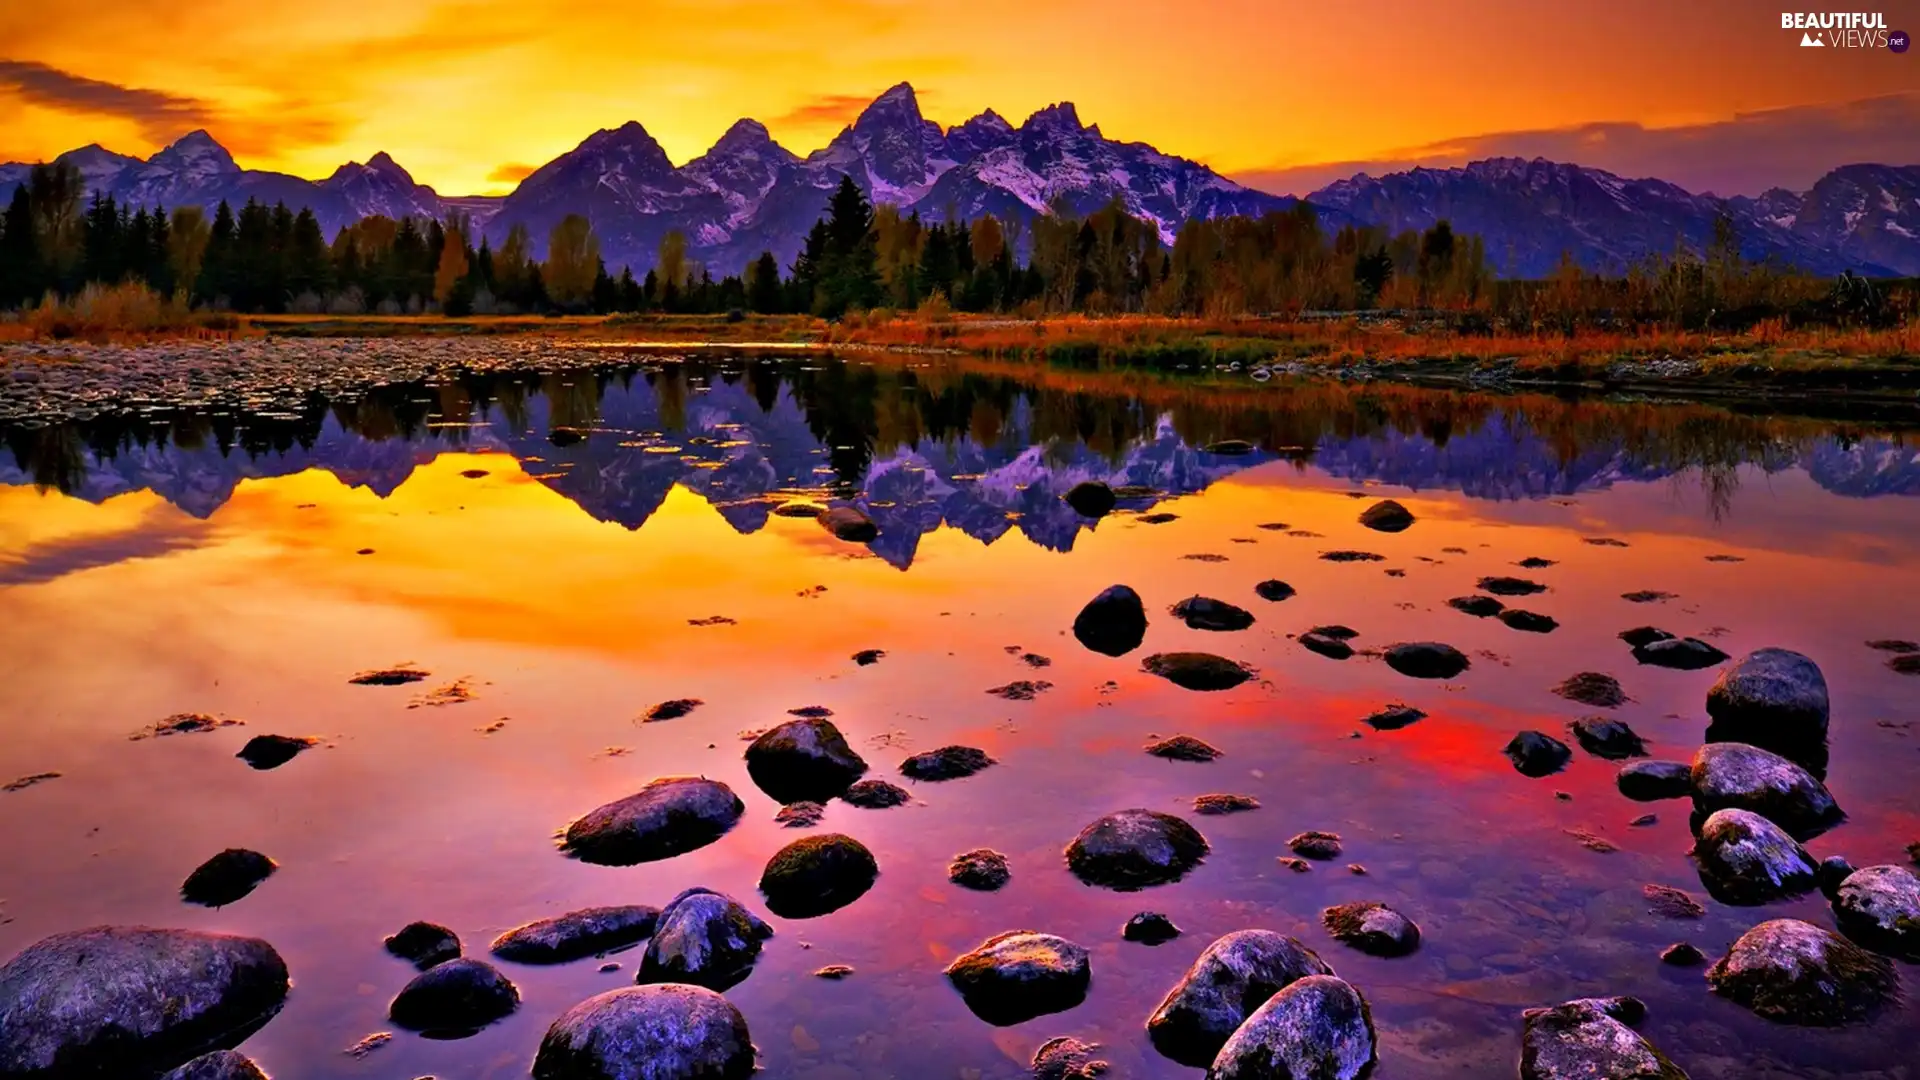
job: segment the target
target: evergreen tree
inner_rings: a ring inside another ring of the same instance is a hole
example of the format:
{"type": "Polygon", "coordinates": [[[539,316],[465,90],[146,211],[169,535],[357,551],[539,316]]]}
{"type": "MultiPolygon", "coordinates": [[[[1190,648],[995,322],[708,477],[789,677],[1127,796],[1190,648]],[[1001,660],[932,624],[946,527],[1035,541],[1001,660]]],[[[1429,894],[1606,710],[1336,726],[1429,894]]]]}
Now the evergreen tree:
{"type": "Polygon", "coordinates": [[[756,313],[773,314],[780,311],[782,289],[777,261],[770,250],[761,254],[748,272],[746,287],[746,306],[756,313]]]}
{"type": "Polygon", "coordinates": [[[609,274],[603,260],[596,259],[595,275],[591,288],[591,309],[597,314],[609,314],[616,309],[619,299],[619,289],[617,283],[609,274]]]}
{"type": "Polygon", "coordinates": [[[33,213],[28,185],[23,183],[15,187],[4,218],[0,218],[0,310],[21,306],[38,298],[38,292],[45,289],[34,233],[33,213]]]}
{"type": "Polygon", "coordinates": [[[210,305],[231,302],[234,279],[238,268],[237,227],[233,211],[223,199],[217,206],[203,250],[195,293],[200,300],[210,305]]]}
{"type": "Polygon", "coordinates": [[[872,231],[873,211],[870,202],[850,177],[844,177],[830,202],[826,226],[827,248],[821,269],[821,281],[814,300],[814,311],[829,318],[837,318],[848,310],[872,308],[879,300],[879,284],[877,243],[872,231]]]}

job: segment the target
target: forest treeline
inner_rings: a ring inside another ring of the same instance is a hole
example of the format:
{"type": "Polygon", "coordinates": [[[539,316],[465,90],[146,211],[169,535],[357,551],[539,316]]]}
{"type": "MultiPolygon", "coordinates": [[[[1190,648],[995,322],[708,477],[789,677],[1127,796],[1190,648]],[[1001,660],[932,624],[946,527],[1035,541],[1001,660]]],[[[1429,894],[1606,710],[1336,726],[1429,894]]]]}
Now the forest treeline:
{"type": "MultiPolygon", "coordinates": [[[[1570,258],[1545,282],[1497,281],[1480,237],[1455,233],[1445,220],[1421,232],[1346,226],[1329,233],[1307,203],[1263,216],[1189,221],[1167,245],[1153,223],[1130,216],[1117,202],[1084,216],[1059,208],[1035,218],[934,222],[872,202],[845,177],[788,268],[767,251],[741,274],[718,277],[690,257],[684,234],[669,232],[642,278],[607,268],[590,221],[569,214],[545,236],[542,259],[524,225],[512,226],[497,249],[461,214],[443,220],[364,218],[327,239],[312,211],[250,202],[241,207],[133,207],[87,193],[77,169],[59,164],[38,166],[13,193],[0,220],[0,312],[56,302],[94,286],[140,285],[180,307],[214,311],[323,314],[714,313],[812,314],[830,318],[874,310],[999,312],[1029,317],[1064,312],[1212,317],[1386,308],[1455,311],[1516,328],[1573,330],[1599,321],[1698,326],[1835,302],[1832,287],[1799,272],[1744,261],[1730,223],[1723,219],[1706,251],[1677,250],[1612,277],[1587,273],[1570,258]]],[[[1865,310],[1885,302],[1866,286],[1864,295],[1841,299],[1865,310]]]]}

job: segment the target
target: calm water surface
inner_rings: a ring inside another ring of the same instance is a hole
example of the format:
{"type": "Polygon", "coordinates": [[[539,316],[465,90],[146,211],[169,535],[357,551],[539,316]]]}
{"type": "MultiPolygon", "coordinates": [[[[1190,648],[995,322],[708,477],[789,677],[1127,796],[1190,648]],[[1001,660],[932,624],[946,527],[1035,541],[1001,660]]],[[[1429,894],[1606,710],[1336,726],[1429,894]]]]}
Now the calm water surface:
{"type": "Polygon", "coordinates": [[[883,778],[909,753],[957,742],[986,748],[1001,765],[883,812],[832,804],[823,823],[872,847],[883,871],[871,893],[822,919],[782,920],[753,974],[733,990],[771,1077],[1017,1077],[1040,1042],[1063,1033],[1102,1043],[1118,1077],[1198,1076],[1152,1051],[1143,1019],[1199,951],[1220,933],[1257,926],[1299,935],[1370,999],[1380,1038],[1379,1080],[1512,1075],[1522,1009],[1592,994],[1633,993],[1650,1003],[1646,1034],[1697,1078],[1910,1077],[1920,1007],[1840,1031],[1782,1029],[1708,994],[1700,969],[1664,968],[1656,954],[1684,939],[1715,955],[1753,923],[1785,914],[1833,924],[1819,897],[1674,923],[1647,912],[1644,883],[1702,890],[1689,861],[1686,803],[1630,804],[1613,789],[1615,765],[1581,753],[1560,776],[1524,779],[1499,752],[1519,729],[1559,733],[1582,712],[1549,688],[1584,669],[1615,673],[1635,701],[1618,711],[1666,758],[1694,753],[1714,673],[1637,668],[1616,633],[1642,623],[1709,638],[1732,655],[1775,644],[1813,655],[1834,688],[1831,786],[1852,820],[1808,846],[1864,864],[1895,861],[1920,833],[1920,680],[1895,674],[1866,640],[1920,637],[1920,444],[1893,427],[1735,415],[1715,409],[1241,382],[744,360],[693,366],[644,361],[600,375],[397,387],[276,417],[166,416],[8,434],[0,459],[0,778],[53,771],[62,777],[0,796],[0,956],[59,931],[108,922],[193,927],[265,936],[287,958],[296,984],[285,1011],[242,1047],[283,1078],[525,1076],[544,1026],[576,1000],[630,982],[638,953],[550,968],[506,966],[525,999],[518,1015],[464,1041],[400,1037],[362,1061],[342,1051],[376,1030],[411,969],[382,952],[381,937],[418,918],[453,926],[475,956],[504,928],[587,905],[661,902],[700,884],[764,909],[754,885],[768,856],[794,837],[744,771],[741,735],[821,704],[883,778]],[[699,852],[622,870],[569,861],[553,843],[565,822],[658,776],[692,773],[727,781],[749,806],[740,827],[699,852]],[[994,933],[1022,927],[1062,934],[1092,950],[1093,990],[1078,1009],[1002,1029],[975,1019],[939,975],[946,961],[994,933]],[[1083,887],[1065,871],[1062,847],[1095,816],[1136,805],[1187,814],[1213,842],[1212,857],[1184,882],[1130,895],[1083,887]],[[1290,639],[1322,622],[1356,627],[1360,648],[1433,638],[1467,650],[1475,666],[1450,684],[1408,681],[1369,655],[1331,662],[1290,639]],[[1317,920],[1328,903],[1385,900],[1420,922],[1426,940],[1411,958],[1371,959],[1329,940],[1317,920]],[[1141,591],[1153,620],[1143,649],[1118,660],[1088,652],[1067,631],[1082,603],[1117,581],[1141,591]],[[263,850],[282,868],[252,895],[221,911],[183,905],[177,889],[192,867],[225,846],[263,850]],[[1560,620],[1552,634],[1524,634],[1445,606],[1494,573],[1525,573],[1552,588],[1520,604],[1560,620]],[[1260,679],[1223,694],[1191,694],[1140,671],[1144,654],[1210,649],[1259,667],[1260,679]],[[771,508],[792,497],[859,503],[880,523],[877,541],[851,545],[771,508]],[[986,845],[1009,855],[1014,879],[1001,893],[973,894],[946,881],[950,856],[986,845]],[[1239,634],[1189,630],[1164,608],[1196,592],[1248,606],[1258,622],[1239,634]],[[1079,519],[1058,496],[1089,477],[1153,489],[1098,524],[1079,519]],[[233,759],[247,737],[268,732],[322,737],[324,746],[266,773],[233,759]],[[1287,837],[1308,828],[1340,832],[1348,853],[1303,875],[1278,865],[1287,837]],[[1122,942],[1120,924],[1143,908],[1168,912],[1187,935],[1158,949],[1122,942]],[[1226,752],[1213,764],[1167,763],[1140,752],[1151,736],[1203,737],[1226,752]],[[129,733],[180,711],[244,720],[214,732],[130,742],[129,733]],[[1412,530],[1383,536],[1356,523],[1365,499],[1389,495],[1419,516],[1412,530]],[[353,687],[353,672],[408,661],[433,673],[414,687],[353,687]],[[1258,796],[1257,812],[1193,817],[1191,799],[1212,791],[1258,796]],[[1360,718],[1395,701],[1431,714],[1407,730],[1374,733],[1360,718]],[[646,708],[671,697],[705,701],[690,717],[641,726],[646,708]],[[1053,684],[1027,703],[985,692],[1019,678],[1053,684]],[[1343,547],[1381,553],[1383,562],[1330,563],[1317,556],[1343,547]],[[1277,605],[1252,592],[1270,577],[1299,590],[1277,605]],[[458,682],[471,700],[435,706],[424,695],[458,682]],[[838,984],[808,975],[829,962],[858,969],[838,984]],[[1569,831],[1597,833],[1619,850],[1590,852],[1569,831]],[[1253,443],[1251,454],[1205,452],[1224,438],[1253,443]],[[1677,594],[1661,604],[1624,601],[1635,589],[1677,594]]]}

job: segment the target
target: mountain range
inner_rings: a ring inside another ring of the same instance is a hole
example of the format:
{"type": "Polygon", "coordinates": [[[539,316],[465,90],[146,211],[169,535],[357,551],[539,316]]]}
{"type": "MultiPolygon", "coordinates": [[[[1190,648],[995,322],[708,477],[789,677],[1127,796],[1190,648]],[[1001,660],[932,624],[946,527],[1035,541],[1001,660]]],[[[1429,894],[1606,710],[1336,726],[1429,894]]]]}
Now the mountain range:
{"type": "MultiPolygon", "coordinates": [[[[1169,241],[1184,221],[1288,209],[1298,200],[1247,188],[1196,162],[1106,137],[1065,102],[1040,110],[1017,126],[990,110],[947,130],[922,115],[912,86],[903,83],[881,94],[825,147],[802,158],[779,145],[757,120],[739,120],[704,154],[678,167],[637,121],[603,130],[526,176],[508,196],[447,197],[419,183],[386,153],[345,165],[320,181],[243,168],[205,131],[191,134],[144,160],[91,145],[60,156],[78,168],[92,189],[138,205],[175,206],[258,200],[312,208],[328,234],[363,216],[468,214],[497,245],[512,224],[526,225],[539,249],[552,226],[569,212],[590,217],[609,266],[651,267],[661,239],[676,228],[689,239],[689,254],[719,274],[738,271],[765,249],[789,265],[843,174],[877,201],[936,220],[993,215],[1026,220],[1057,205],[1085,214],[1116,199],[1169,241]]],[[[1731,218],[1748,257],[1771,258],[1821,274],[1920,275],[1920,165],[1853,164],[1835,168],[1804,193],[1775,189],[1756,197],[1699,195],[1658,179],[1626,179],[1598,169],[1537,159],[1496,158],[1447,169],[1424,168],[1339,181],[1307,196],[1329,228],[1350,222],[1420,230],[1445,219],[1459,232],[1479,234],[1502,274],[1534,278],[1551,272],[1565,251],[1588,270],[1616,271],[1650,254],[1670,253],[1678,242],[1704,249],[1721,214],[1731,218]]],[[[0,195],[25,178],[29,165],[0,165],[0,195]]]]}

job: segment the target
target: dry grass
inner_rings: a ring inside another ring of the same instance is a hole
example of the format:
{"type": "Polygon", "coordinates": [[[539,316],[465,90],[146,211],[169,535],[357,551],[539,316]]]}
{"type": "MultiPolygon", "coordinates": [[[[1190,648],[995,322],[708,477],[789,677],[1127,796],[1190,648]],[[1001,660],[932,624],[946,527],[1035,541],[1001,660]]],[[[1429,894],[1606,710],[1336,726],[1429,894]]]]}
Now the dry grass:
{"type": "Polygon", "coordinates": [[[14,316],[0,317],[0,340],[79,340],[91,343],[135,343],[163,339],[225,340],[251,334],[243,321],[228,315],[192,311],[179,299],[165,298],[141,283],[112,286],[89,285],[73,298],[62,301],[50,294],[42,303],[14,316]]]}

